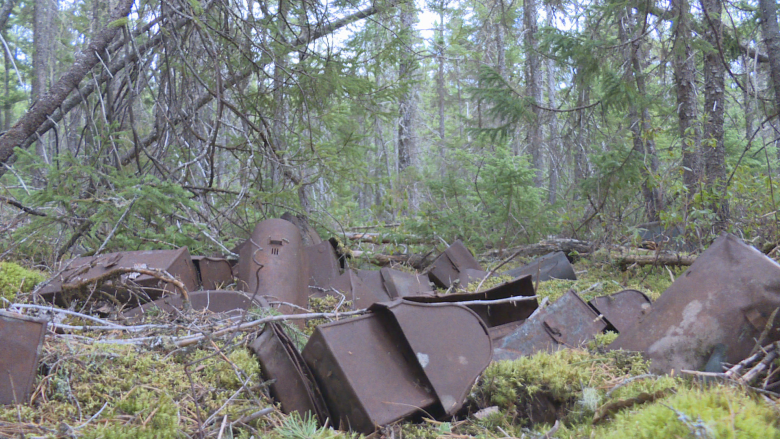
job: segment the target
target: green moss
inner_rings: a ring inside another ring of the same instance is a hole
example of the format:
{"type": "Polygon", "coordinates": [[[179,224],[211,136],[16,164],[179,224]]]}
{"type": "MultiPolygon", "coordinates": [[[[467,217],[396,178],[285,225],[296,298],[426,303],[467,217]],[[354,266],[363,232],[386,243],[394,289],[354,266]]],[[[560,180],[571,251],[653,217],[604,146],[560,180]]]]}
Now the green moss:
{"type": "Polygon", "coordinates": [[[618,333],[611,331],[607,331],[603,333],[596,334],[592,340],[588,342],[588,349],[594,350],[605,347],[614,341],[619,335],[618,333]]]}
{"type": "Polygon", "coordinates": [[[16,263],[6,262],[0,262],[0,296],[12,301],[18,293],[24,293],[32,291],[37,284],[45,280],[48,277],[43,273],[39,271],[26,269],[16,263]]]}
{"type": "Polygon", "coordinates": [[[593,436],[608,439],[629,439],[691,437],[698,432],[700,437],[708,437],[721,439],[742,438],[780,438],[780,429],[778,429],[778,414],[769,407],[746,394],[742,389],[719,385],[703,389],[699,388],[681,389],[678,393],[655,402],[624,411],[616,415],[612,423],[593,430],[593,436]]]}
{"type": "Polygon", "coordinates": [[[505,283],[513,280],[512,276],[494,276],[484,280],[481,285],[479,280],[473,281],[468,284],[465,289],[468,292],[476,292],[478,286],[480,291],[484,291],[495,287],[505,283]]]}

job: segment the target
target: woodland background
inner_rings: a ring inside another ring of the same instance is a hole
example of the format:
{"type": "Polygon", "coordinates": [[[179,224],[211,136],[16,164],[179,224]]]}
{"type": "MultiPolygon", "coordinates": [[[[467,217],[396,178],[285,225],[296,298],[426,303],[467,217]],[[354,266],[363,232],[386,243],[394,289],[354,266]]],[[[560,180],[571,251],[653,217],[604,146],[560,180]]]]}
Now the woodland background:
{"type": "Polygon", "coordinates": [[[683,227],[689,240],[703,246],[725,229],[758,243],[776,237],[780,158],[780,40],[776,1],[511,0],[363,1],[112,0],[5,0],[0,10],[3,59],[0,66],[0,220],[0,259],[11,257],[48,265],[66,256],[95,252],[188,246],[193,254],[225,253],[247,236],[258,220],[291,211],[308,215],[321,232],[339,235],[353,227],[382,224],[389,237],[414,235],[430,243],[462,238],[473,248],[502,248],[536,241],[551,235],[603,241],[625,241],[638,234],[635,225],[650,220],[683,227]]]}

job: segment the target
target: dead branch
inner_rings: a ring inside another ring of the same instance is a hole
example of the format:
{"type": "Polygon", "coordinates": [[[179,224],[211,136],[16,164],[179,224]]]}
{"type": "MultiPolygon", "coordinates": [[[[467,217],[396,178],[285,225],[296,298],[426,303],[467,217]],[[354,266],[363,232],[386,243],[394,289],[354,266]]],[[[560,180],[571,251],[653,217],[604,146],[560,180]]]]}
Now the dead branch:
{"type": "Polygon", "coordinates": [[[124,274],[132,273],[136,273],[153,277],[167,283],[171,283],[178,289],[184,303],[189,303],[189,295],[186,286],[179,280],[175,278],[163,270],[134,267],[116,267],[96,278],[89,278],[78,282],[68,283],[63,283],[62,288],[63,292],[72,291],[78,291],[92,284],[101,284],[109,280],[124,274]]]}
{"type": "Polygon", "coordinates": [[[562,239],[553,239],[547,240],[534,244],[522,246],[511,249],[496,249],[480,255],[484,257],[497,257],[506,252],[517,253],[517,256],[529,257],[530,256],[541,256],[553,252],[561,251],[568,254],[573,252],[580,253],[589,253],[593,250],[594,244],[589,242],[573,239],[562,239]]]}
{"type": "Polygon", "coordinates": [[[424,254],[410,254],[390,255],[375,253],[370,253],[359,251],[352,251],[352,256],[356,258],[365,257],[371,264],[379,266],[385,266],[397,264],[405,265],[421,270],[427,266],[435,260],[435,255],[431,252],[424,254]]]}
{"type": "Polygon", "coordinates": [[[696,258],[696,256],[690,256],[675,254],[659,254],[657,255],[627,255],[620,259],[619,264],[622,270],[624,270],[628,267],[634,265],[643,266],[650,265],[659,266],[657,265],[670,266],[688,266],[692,265],[696,258]]]}
{"type": "Polygon", "coordinates": [[[47,214],[25,206],[20,203],[19,202],[3,196],[0,196],[0,202],[3,202],[19,209],[26,213],[37,216],[46,217],[47,214]]]}

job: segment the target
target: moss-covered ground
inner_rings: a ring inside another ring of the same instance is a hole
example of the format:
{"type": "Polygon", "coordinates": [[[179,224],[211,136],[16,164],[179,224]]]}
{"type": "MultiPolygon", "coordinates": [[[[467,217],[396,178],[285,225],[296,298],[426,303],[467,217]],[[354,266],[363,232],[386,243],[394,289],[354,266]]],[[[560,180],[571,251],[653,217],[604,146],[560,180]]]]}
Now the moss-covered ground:
{"type": "MultiPolygon", "coordinates": [[[[30,404],[0,407],[0,437],[123,438],[311,438],[320,439],[360,437],[321,426],[308,417],[283,415],[268,396],[267,383],[263,383],[258,364],[247,347],[253,333],[207,339],[196,344],[177,348],[170,343],[170,336],[187,332],[196,323],[204,326],[204,321],[177,319],[169,331],[158,331],[159,336],[139,346],[116,344],[139,335],[108,331],[96,332],[76,331],[55,335],[50,332],[46,338],[30,404]],[[271,411],[253,419],[251,415],[269,407],[271,411]]],[[[742,387],[720,383],[702,383],[686,377],[650,376],[643,358],[633,353],[607,352],[604,348],[616,335],[607,332],[583,347],[491,364],[473,388],[463,413],[450,421],[425,420],[389,426],[373,436],[377,438],[612,438],[780,438],[780,412],[776,399],[742,387]]],[[[570,289],[581,292],[585,299],[629,288],[639,289],[655,299],[683,271],[639,266],[623,272],[604,254],[575,262],[578,281],[552,281],[539,284],[538,294],[552,301],[570,289]]],[[[288,330],[299,344],[312,330],[311,324],[303,332],[292,324],[288,330]]],[[[341,303],[329,299],[312,302],[312,307],[322,312],[341,303]]],[[[82,319],[68,318],[66,324],[84,324],[82,319]]],[[[525,262],[518,259],[506,268],[525,262]]]]}

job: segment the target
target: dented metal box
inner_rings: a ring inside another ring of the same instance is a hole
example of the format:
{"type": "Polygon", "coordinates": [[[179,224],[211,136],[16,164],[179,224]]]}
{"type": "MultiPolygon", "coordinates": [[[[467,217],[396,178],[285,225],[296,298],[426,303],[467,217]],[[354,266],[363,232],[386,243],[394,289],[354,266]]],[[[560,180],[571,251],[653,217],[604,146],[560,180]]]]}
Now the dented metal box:
{"type": "Polygon", "coordinates": [[[534,282],[541,281],[539,282],[555,279],[577,280],[576,274],[565,253],[560,251],[549,253],[521,267],[503,272],[502,275],[506,275],[514,277],[519,277],[527,275],[531,275],[534,282]]]}
{"type": "MultiPolygon", "coordinates": [[[[151,270],[162,270],[181,281],[189,291],[196,290],[198,286],[197,272],[186,246],[175,250],[152,250],[111,253],[92,257],[82,257],[68,261],[64,264],[66,268],[39,292],[43,299],[61,306],[68,306],[69,298],[65,296],[69,287],[96,281],[110,275],[113,269],[122,269],[139,268],[151,270]]],[[[125,273],[117,276],[120,281],[112,280],[101,285],[100,291],[113,296],[121,302],[143,303],[158,298],[167,293],[178,294],[176,287],[153,276],[137,273],[125,273]],[[143,291],[144,297],[132,296],[118,284],[121,283],[138,286],[143,291]]]]}
{"type": "Polygon", "coordinates": [[[428,305],[400,300],[395,302],[374,305],[370,314],[351,319],[318,326],[301,354],[313,373],[327,403],[333,425],[339,428],[366,433],[372,433],[377,426],[385,425],[410,416],[424,412],[437,416],[454,413],[460,408],[468,392],[478,376],[491,361],[492,345],[486,328],[476,314],[464,307],[452,304],[440,304],[428,305]]]}
{"type": "Polygon", "coordinates": [[[46,331],[47,321],[0,310],[0,345],[2,349],[0,356],[0,404],[23,404],[29,402],[31,392],[38,367],[38,359],[46,331]]]}
{"type": "Polygon", "coordinates": [[[749,356],[755,345],[761,346],[780,339],[780,326],[777,321],[770,324],[771,314],[780,307],[780,265],[733,235],[724,233],[704,252],[693,263],[653,304],[649,311],[642,316],[637,324],[623,332],[609,347],[643,352],[650,361],[650,368],[653,373],[667,373],[684,369],[702,370],[715,346],[720,343],[726,346],[725,362],[736,363],[749,356]],[[767,335],[759,341],[765,330],[767,335]]]}
{"type": "Polygon", "coordinates": [[[645,313],[649,312],[651,305],[651,301],[645,294],[640,291],[631,289],[627,289],[610,295],[597,297],[588,302],[599,314],[604,317],[610,329],[619,332],[624,332],[636,324],[645,313]]]}
{"type": "MultiPolygon", "coordinates": [[[[238,291],[226,290],[206,290],[189,292],[190,304],[190,309],[197,311],[207,310],[216,313],[228,313],[246,310],[253,304],[258,307],[269,307],[264,298],[257,296],[253,297],[247,293],[238,291]]],[[[127,318],[133,318],[151,312],[163,312],[171,314],[176,314],[184,310],[184,303],[180,295],[164,297],[127,311],[122,314],[127,318]]]]}
{"type": "Polygon", "coordinates": [[[200,281],[201,289],[206,290],[215,290],[227,287],[234,282],[233,262],[225,258],[218,257],[198,256],[192,256],[192,260],[198,272],[200,281]]]}
{"type": "Polygon", "coordinates": [[[258,358],[264,380],[271,382],[270,386],[271,396],[281,403],[282,411],[287,414],[296,411],[303,416],[307,413],[317,416],[319,422],[322,426],[330,417],[324,400],[315,382],[311,372],[293,343],[285,333],[280,325],[273,323],[268,323],[258,337],[251,343],[250,348],[258,358]]]}
{"type": "Polygon", "coordinates": [[[428,273],[430,278],[437,286],[445,289],[450,287],[457,280],[461,279],[461,273],[468,269],[479,270],[483,269],[470,252],[460,240],[457,240],[431,264],[431,267],[428,273]]]}
{"type": "Polygon", "coordinates": [[[531,355],[540,351],[553,351],[563,347],[575,347],[590,339],[599,333],[603,332],[607,325],[599,315],[573,291],[569,291],[552,304],[544,308],[527,320],[513,332],[497,342],[494,351],[494,359],[499,360],[509,360],[531,355]]]}

